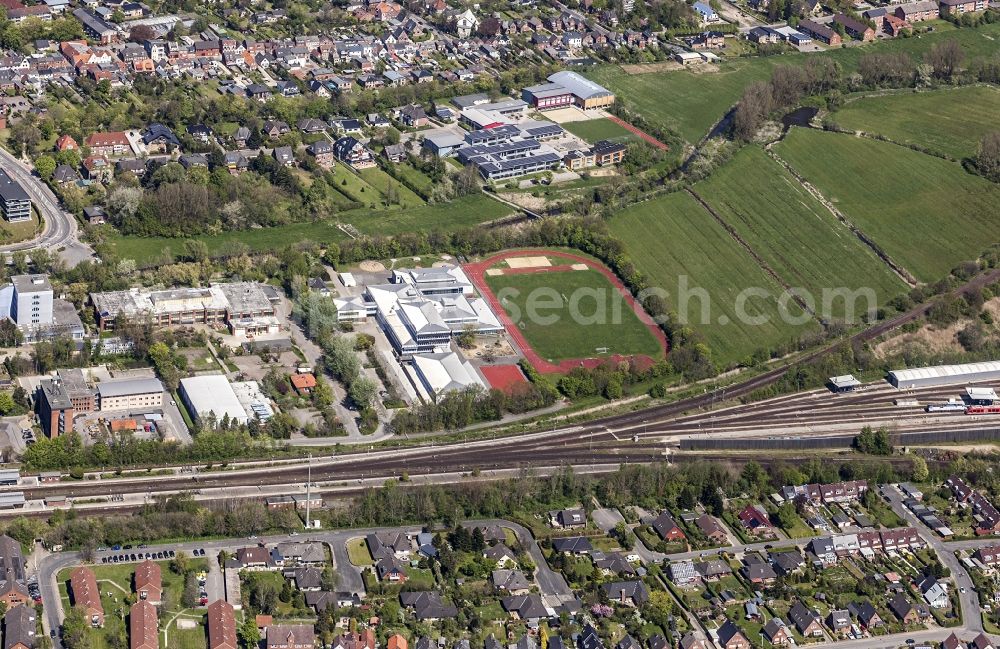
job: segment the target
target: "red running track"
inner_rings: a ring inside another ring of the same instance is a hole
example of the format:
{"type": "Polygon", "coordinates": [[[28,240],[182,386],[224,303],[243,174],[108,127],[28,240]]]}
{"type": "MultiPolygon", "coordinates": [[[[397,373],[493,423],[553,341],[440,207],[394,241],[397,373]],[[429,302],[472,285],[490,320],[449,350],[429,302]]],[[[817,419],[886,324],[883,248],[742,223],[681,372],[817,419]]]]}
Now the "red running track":
{"type": "Polygon", "coordinates": [[[648,143],[655,147],[665,151],[669,148],[666,144],[660,141],[629,123],[613,115],[609,115],[608,118],[615,123],[641,138],[648,143]]]}
{"type": "MultiPolygon", "coordinates": [[[[657,360],[645,355],[624,356],[618,354],[602,357],[565,360],[557,364],[542,358],[527,341],[519,327],[512,321],[504,308],[485,281],[485,270],[510,257],[535,256],[557,257],[570,260],[574,263],[582,263],[604,275],[621,294],[643,324],[645,324],[660,343],[665,354],[669,347],[664,332],[642,308],[616,275],[602,264],[598,264],[589,258],[571,253],[546,249],[521,249],[496,254],[481,261],[467,264],[463,268],[480,293],[487,301],[529,362],[541,373],[566,373],[577,367],[596,367],[610,360],[614,362],[633,360],[647,366],[652,364],[657,360]]],[[[538,267],[537,272],[564,270],[566,265],[547,267],[538,267]]]]}

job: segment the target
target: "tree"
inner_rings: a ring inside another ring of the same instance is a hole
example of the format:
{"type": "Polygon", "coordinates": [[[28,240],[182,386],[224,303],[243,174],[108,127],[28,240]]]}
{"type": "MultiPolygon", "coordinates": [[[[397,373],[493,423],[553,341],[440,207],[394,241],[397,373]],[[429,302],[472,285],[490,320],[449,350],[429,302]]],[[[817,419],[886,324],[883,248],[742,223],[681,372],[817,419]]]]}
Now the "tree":
{"type": "Polygon", "coordinates": [[[62,626],[62,644],[69,649],[90,649],[91,645],[89,631],[89,624],[82,610],[77,607],[72,607],[66,613],[62,626]]]}
{"type": "Polygon", "coordinates": [[[0,415],[6,415],[15,409],[16,405],[11,392],[0,392],[0,415]]]}
{"type": "Polygon", "coordinates": [[[1000,131],[992,131],[984,135],[980,141],[975,159],[976,167],[981,175],[994,182],[1000,182],[1000,131]]]}
{"type": "Polygon", "coordinates": [[[732,127],[733,135],[737,140],[748,141],[752,139],[774,107],[771,85],[767,82],[759,81],[751,84],[747,87],[734,113],[732,127]]]}
{"type": "Polygon", "coordinates": [[[926,462],[921,456],[914,456],[913,459],[912,476],[912,480],[916,482],[925,482],[929,477],[929,470],[926,462]]]}
{"type": "Polygon", "coordinates": [[[351,399],[361,410],[370,407],[373,403],[378,393],[378,385],[373,380],[366,377],[359,377],[351,382],[349,389],[349,395],[351,399]]]}
{"type": "Polygon", "coordinates": [[[961,45],[954,38],[939,43],[935,43],[925,55],[925,60],[931,67],[936,78],[947,80],[951,80],[954,74],[964,59],[965,55],[961,45]]]}
{"type": "Polygon", "coordinates": [[[148,40],[153,40],[156,36],[156,32],[151,26],[145,25],[139,25],[132,27],[129,33],[129,41],[136,43],[142,43],[148,40]]]}
{"type": "Polygon", "coordinates": [[[42,155],[35,159],[34,164],[36,170],[41,178],[45,180],[51,179],[55,171],[57,164],[53,157],[48,155],[42,155]]]}
{"type": "Polygon", "coordinates": [[[471,349],[475,347],[476,327],[471,324],[466,324],[456,339],[458,345],[463,349],[471,349]]]}
{"type": "Polygon", "coordinates": [[[874,431],[870,426],[865,426],[855,439],[853,445],[856,450],[864,454],[885,456],[892,454],[894,449],[889,439],[888,432],[884,427],[874,431]]]}
{"type": "Polygon", "coordinates": [[[238,636],[242,649],[257,649],[261,640],[260,632],[254,615],[244,615],[243,620],[238,629],[238,636]]]}

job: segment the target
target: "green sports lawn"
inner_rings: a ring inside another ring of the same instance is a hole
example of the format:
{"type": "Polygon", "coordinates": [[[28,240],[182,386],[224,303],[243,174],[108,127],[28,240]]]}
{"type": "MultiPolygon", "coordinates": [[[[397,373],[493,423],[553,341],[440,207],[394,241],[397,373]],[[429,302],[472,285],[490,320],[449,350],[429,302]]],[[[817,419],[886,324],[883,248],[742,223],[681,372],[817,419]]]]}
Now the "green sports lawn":
{"type": "Polygon", "coordinates": [[[954,38],[963,46],[967,60],[980,56],[993,57],[1000,39],[1000,22],[976,28],[958,29],[943,21],[934,21],[935,32],[912,38],[885,40],[867,46],[832,49],[824,53],[789,53],[775,56],[742,58],[723,62],[714,72],[707,68],[693,70],[673,70],[640,74],[627,74],[617,65],[599,65],[584,74],[615,92],[619,102],[653,122],[676,131],[690,143],[699,142],[739,99],[745,87],[754,80],[769,80],[773,68],[779,64],[800,65],[809,57],[828,56],[840,63],[846,73],[854,71],[861,56],[869,52],[908,52],[918,59],[935,43],[954,38]]]}
{"type": "MultiPolygon", "coordinates": [[[[812,295],[818,311],[825,319],[842,319],[846,316],[844,299],[830,300],[831,309],[823,308],[825,289],[849,289],[872,288],[878,305],[906,289],[904,282],[844,225],[838,220],[785,169],[757,146],[747,146],[706,181],[693,188],[789,286],[804,288],[812,295]]],[[[867,301],[859,300],[852,319],[856,321],[868,307],[867,301]]]]}
{"type": "Polygon", "coordinates": [[[592,144],[600,140],[612,140],[617,141],[638,140],[638,137],[623,127],[607,118],[600,118],[596,119],[570,122],[560,124],[564,129],[592,144]]]}
{"type": "Polygon", "coordinates": [[[842,128],[881,134],[894,141],[919,146],[960,159],[974,155],[980,139],[988,132],[997,128],[993,120],[983,119],[983,115],[996,115],[1000,110],[1000,89],[990,86],[966,86],[957,88],[914,93],[909,91],[900,94],[866,97],[849,102],[830,117],[842,128]]]}
{"type": "Polygon", "coordinates": [[[942,278],[959,262],[975,259],[1000,236],[1000,187],[967,172],[958,164],[892,144],[848,135],[794,127],[774,150],[837,206],[840,211],[918,279],[929,282],[942,278]]]}
{"type": "MultiPolygon", "coordinates": [[[[689,291],[702,290],[708,295],[710,308],[707,321],[702,320],[702,300],[693,296],[680,316],[693,328],[702,333],[712,350],[714,360],[726,364],[743,361],[757,349],[769,349],[819,328],[813,319],[799,326],[785,322],[779,314],[777,300],[783,290],[696,200],[687,193],[677,192],[634,205],[613,217],[610,222],[611,232],[625,244],[630,259],[647,278],[649,286],[664,289],[672,309],[678,310],[679,283],[683,277],[689,291]],[[767,319],[757,325],[737,316],[738,295],[747,288],[763,289],[767,296],[750,295],[743,308],[743,313],[756,319],[767,319]]],[[[794,315],[799,315],[793,303],[788,310],[794,315]]]]}
{"type": "Polygon", "coordinates": [[[643,354],[657,359],[663,352],[659,342],[647,326],[642,323],[624,300],[620,300],[620,292],[598,271],[589,269],[494,276],[485,275],[486,282],[539,356],[551,362],[594,357],[600,348],[607,348],[607,353],[624,355],[643,354]],[[555,320],[544,324],[531,316],[530,304],[538,304],[537,315],[555,320]],[[592,322],[581,322],[573,317],[576,312],[584,317],[595,316],[592,322]],[[544,304],[557,304],[552,308],[545,308],[544,304]],[[506,295],[511,289],[520,293],[506,295]],[[600,300],[592,295],[603,296],[600,300]]]}

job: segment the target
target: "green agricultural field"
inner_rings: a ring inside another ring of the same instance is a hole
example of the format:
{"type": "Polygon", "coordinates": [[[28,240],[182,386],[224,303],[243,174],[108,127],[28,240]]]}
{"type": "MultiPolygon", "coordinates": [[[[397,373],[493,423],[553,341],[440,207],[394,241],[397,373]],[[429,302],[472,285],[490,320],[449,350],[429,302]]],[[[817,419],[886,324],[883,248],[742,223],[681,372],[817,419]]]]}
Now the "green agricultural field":
{"type": "MultiPolygon", "coordinates": [[[[417,231],[453,231],[502,218],[513,213],[512,208],[491,198],[485,194],[477,194],[456,199],[452,201],[405,210],[400,209],[376,211],[364,209],[339,213],[329,220],[239,231],[195,237],[208,245],[210,255],[218,254],[227,243],[240,242],[254,251],[278,250],[290,244],[305,241],[322,245],[347,239],[348,235],[336,227],[336,222],[354,225],[362,234],[377,235],[388,235],[417,231]]],[[[135,259],[140,267],[157,263],[163,256],[163,251],[167,249],[178,255],[183,249],[185,238],[149,237],[110,235],[106,238],[120,258],[135,259]]]]}
{"type": "Polygon", "coordinates": [[[593,357],[599,348],[607,348],[607,353],[624,355],[643,354],[656,358],[662,354],[661,346],[648,327],[643,324],[604,275],[593,269],[525,274],[486,276],[486,281],[536,352],[543,358],[555,363],[565,360],[593,357]],[[592,322],[579,322],[575,314],[592,318],[592,322]],[[537,303],[537,319],[531,315],[537,303]],[[542,323],[542,318],[552,319],[542,323]]]}
{"type": "Polygon", "coordinates": [[[847,217],[919,280],[931,282],[942,278],[959,262],[976,258],[993,242],[1000,239],[1000,222],[995,218],[1000,211],[1000,187],[967,172],[958,164],[892,144],[840,134],[794,127],[784,140],[775,147],[777,153],[835,204],[847,217]]]}
{"type": "MultiPolygon", "coordinates": [[[[902,280],[844,225],[798,183],[792,175],[757,146],[747,146],[706,181],[695,186],[695,190],[788,285],[805,289],[814,298],[817,312],[826,318],[841,319],[845,317],[845,299],[834,299],[831,290],[871,288],[880,305],[906,288],[902,280]],[[825,291],[831,298],[831,309],[823,308],[825,291]]],[[[866,300],[859,300],[852,308],[855,322],[870,308],[866,300]]]]}
{"type": "Polygon", "coordinates": [[[920,146],[959,159],[974,155],[981,137],[996,127],[991,120],[984,120],[981,116],[997,114],[1000,109],[1000,89],[983,86],[966,86],[952,89],[869,97],[849,102],[830,117],[842,128],[881,134],[897,142],[920,146]]]}
{"type": "Polygon", "coordinates": [[[566,130],[592,144],[600,140],[626,141],[631,140],[638,140],[639,138],[623,127],[609,119],[602,118],[596,119],[563,123],[561,126],[566,130]]]}
{"type": "Polygon", "coordinates": [[[943,21],[935,23],[935,32],[914,38],[883,41],[868,46],[832,49],[822,54],[798,52],[766,57],[755,57],[723,62],[720,66],[696,70],[673,70],[640,74],[627,74],[618,65],[603,65],[586,72],[587,76],[614,91],[622,104],[652,121],[677,132],[689,142],[698,142],[739,99],[745,87],[753,81],[769,79],[773,67],[780,64],[801,65],[807,57],[828,56],[840,63],[846,73],[853,71],[862,55],[868,52],[907,52],[918,58],[935,43],[954,38],[962,45],[968,59],[978,56],[993,56],[1000,36],[1000,22],[973,29],[956,29],[943,21]]]}
{"type": "Polygon", "coordinates": [[[611,219],[611,232],[624,243],[632,261],[647,278],[650,286],[664,289],[671,306],[693,328],[701,332],[712,349],[714,361],[725,363],[743,361],[753,352],[762,348],[767,349],[799,337],[803,332],[819,328],[814,321],[798,326],[784,322],[778,313],[777,300],[783,290],[695,199],[686,193],[674,193],[632,206],[611,219]],[[767,296],[750,295],[743,302],[743,313],[765,321],[755,324],[737,316],[737,303],[740,293],[749,288],[763,289],[767,296]],[[686,309],[681,310],[678,303],[680,281],[685,281],[690,297],[686,309]],[[707,302],[698,295],[708,295],[707,307],[702,306],[707,302]],[[708,308],[708,318],[703,320],[704,308],[708,308]]]}

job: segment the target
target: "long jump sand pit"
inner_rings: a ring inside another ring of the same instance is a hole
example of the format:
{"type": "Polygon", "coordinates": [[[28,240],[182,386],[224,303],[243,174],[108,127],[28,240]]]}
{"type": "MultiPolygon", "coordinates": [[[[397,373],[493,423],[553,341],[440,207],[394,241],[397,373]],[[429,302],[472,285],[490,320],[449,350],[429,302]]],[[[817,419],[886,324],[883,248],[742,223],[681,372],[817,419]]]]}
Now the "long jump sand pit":
{"type": "Polygon", "coordinates": [[[505,260],[508,267],[514,269],[535,268],[550,267],[553,263],[545,256],[517,256],[515,257],[510,257],[505,260]]]}

